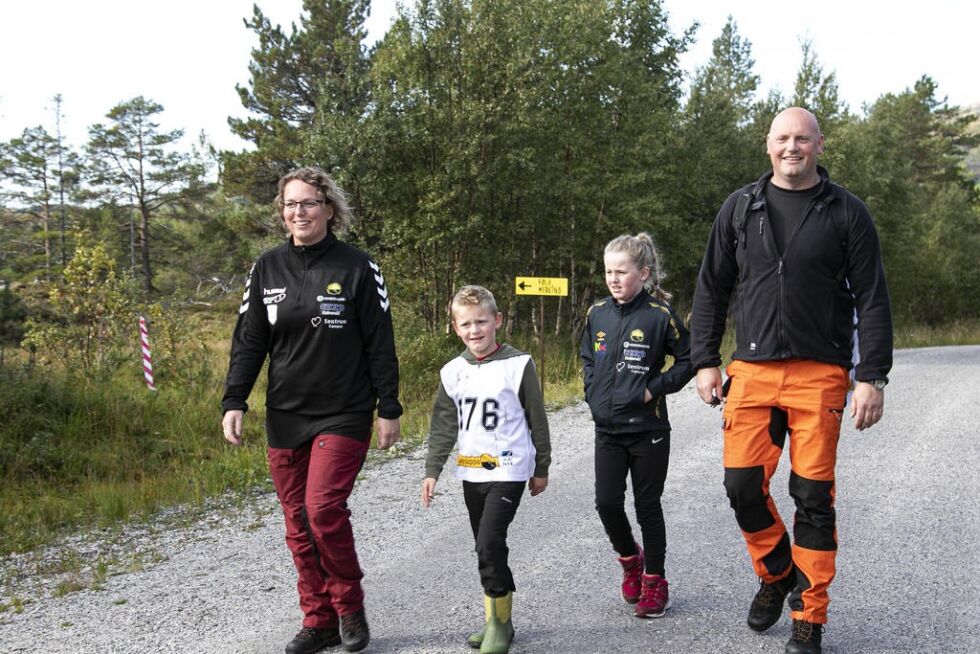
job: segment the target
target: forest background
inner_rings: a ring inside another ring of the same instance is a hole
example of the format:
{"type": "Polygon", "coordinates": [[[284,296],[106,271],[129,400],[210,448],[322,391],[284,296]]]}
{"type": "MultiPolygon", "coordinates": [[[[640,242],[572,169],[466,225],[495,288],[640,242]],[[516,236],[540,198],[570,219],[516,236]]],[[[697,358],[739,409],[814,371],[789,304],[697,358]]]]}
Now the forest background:
{"type": "Polygon", "coordinates": [[[805,40],[793,95],[761,94],[750,45],[731,18],[714,41],[712,58],[695,72],[685,92],[678,57],[692,44],[693,32],[672,33],[659,1],[626,1],[421,0],[402,8],[383,40],[365,47],[367,0],[310,1],[293,29],[276,26],[257,6],[246,24],[259,38],[249,63],[250,81],[237,89],[249,117],[228,119],[233,131],[254,146],[243,151],[217,151],[204,137],[190,150],[180,148],[181,131],[160,129],[165,107],[142,95],[112,106],[80,150],[67,146],[60,129],[60,97],[51,124],[26,127],[21,135],[1,144],[0,340],[0,554],[29,550],[79,526],[106,526],[174,504],[193,504],[232,491],[266,487],[261,380],[252,396],[245,449],[226,448],[219,433],[219,407],[229,339],[245,274],[255,257],[285,237],[271,204],[278,176],[299,164],[321,164],[346,188],[356,218],[347,239],[379,260],[392,293],[406,410],[402,428],[409,446],[422,440],[439,367],[459,349],[448,329],[448,299],[461,283],[480,283],[494,290],[506,318],[506,338],[528,349],[540,338],[547,344],[549,397],[561,402],[578,392],[577,335],[588,306],[604,293],[600,248],[616,234],[648,231],[658,244],[675,306],[686,315],[709,228],[725,196],[769,168],[763,139],[773,115],[789,105],[805,106],[817,114],[828,145],[822,165],[867,203],[879,230],[901,346],[980,340],[980,135],[976,109],[949,106],[928,75],[853,112],[838,96],[836,79],[805,40]],[[568,277],[569,296],[549,301],[544,323],[535,311],[539,300],[514,295],[514,276],[568,277]],[[139,315],[148,316],[157,392],[146,390],[136,326],[139,315]]]}

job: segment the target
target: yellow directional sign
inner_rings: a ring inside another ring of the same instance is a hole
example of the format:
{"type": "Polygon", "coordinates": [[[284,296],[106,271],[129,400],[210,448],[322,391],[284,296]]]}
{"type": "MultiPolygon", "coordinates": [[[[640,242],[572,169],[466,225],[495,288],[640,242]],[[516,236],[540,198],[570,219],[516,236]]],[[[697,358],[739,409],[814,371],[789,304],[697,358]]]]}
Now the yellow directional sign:
{"type": "Polygon", "coordinates": [[[516,295],[564,296],[568,296],[568,278],[528,277],[515,277],[516,295]]]}

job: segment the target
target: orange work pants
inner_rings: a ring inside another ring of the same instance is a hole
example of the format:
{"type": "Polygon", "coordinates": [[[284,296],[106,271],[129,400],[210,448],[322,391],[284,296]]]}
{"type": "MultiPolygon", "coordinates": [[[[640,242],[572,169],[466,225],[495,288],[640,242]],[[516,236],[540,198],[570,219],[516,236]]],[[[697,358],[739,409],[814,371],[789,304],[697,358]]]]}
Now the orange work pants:
{"type": "Polygon", "coordinates": [[[768,584],[780,580],[795,571],[798,583],[789,596],[792,618],[820,624],[827,623],[828,588],[834,576],[837,545],[834,473],[839,434],[849,382],[847,371],[841,366],[808,360],[762,362],[733,361],[726,370],[731,381],[724,410],[724,458],[726,491],[744,537],[757,575],[768,584]],[[792,545],[768,488],[778,463],[789,434],[791,471],[789,489],[796,506],[792,545]]]}

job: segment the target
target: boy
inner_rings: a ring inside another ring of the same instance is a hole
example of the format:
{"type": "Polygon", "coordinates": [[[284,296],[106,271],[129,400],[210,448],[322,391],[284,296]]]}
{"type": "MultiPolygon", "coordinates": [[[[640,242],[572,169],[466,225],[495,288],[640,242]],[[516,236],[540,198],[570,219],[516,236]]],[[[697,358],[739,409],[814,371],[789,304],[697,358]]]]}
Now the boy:
{"type": "Polygon", "coordinates": [[[430,506],[437,479],[454,444],[459,444],[456,476],[462,480],[465,500],[476,544],[481,581],[485,596],[485,626],[467,640],[483,654],[507,654],[514,635],[511,614],[514,580],[507,561],[506,533],[519,505],[525,481],[532,497],[545,490],[550,462],[550,438],[542,394],[531,357],[495,340],[502,319],[492,294],[481,286],[465,286],[456,293],[451,306],[454,330],[468,349],[445,365],[440,372],[441,382],[432,412],[426,470],[421,493],[423,506],[430,506]]]}

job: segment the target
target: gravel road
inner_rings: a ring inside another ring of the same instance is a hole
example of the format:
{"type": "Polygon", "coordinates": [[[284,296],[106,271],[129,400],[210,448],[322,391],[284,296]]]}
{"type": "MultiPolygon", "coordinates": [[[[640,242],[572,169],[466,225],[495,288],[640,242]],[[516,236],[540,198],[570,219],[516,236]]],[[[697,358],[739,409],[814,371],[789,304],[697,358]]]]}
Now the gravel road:
{"type": "MultiPolygon", "coordinates": [[[[980,462],[980,345],[897,351],[883,423],[862,434],[847,426],[842,430],[838,470],[839,556],[824,650],[829,653],[980,652],[980,513],[977,509],[980,462]]],[[[674,433],[664,504],[668,531],[667,570],[673,605],[663,620],[637,620],[618,596],[619,569],[592,505],[592,423],[584,403],[552,413],[553,459],[549,489],[537,498],[525,497],[510,533],[511,559],[518,585],[514,613],[517,636],[512,653],[782,652],[791,627],[786,616],[766,634],[754,634],[743,623],[757,584],[721,483],[720,413],[701,404],[691,386],[669,400],[674,433]]],[[[0,652],[193,652],[278,653],[300,626],[292,564],[282,539],[283,527],[274,496],[263,493],[232,510],[219,507],[187,524],[161,529],[139,526],[113,536],[111,544],[87,537],[70,544],[82,561],[114,549],[116,558],[136,552],[134,571],[109,575],[95,587],[55,597],[59,577],[17,575],[37,562],[21,557],[0,561],[0,577],[8,584],[0,601],[10,603],[13,591],[32,601],[0,613],[0,652]]],[[[418,500],[423,450],[397,458],[373,463],[365,470],[351,501],[373,637],[369,652],[466,653],[465,636],[482,621],[482,599],[460,485],[446,470],[434,505],[425,511],[418,500]]],[[[786,492],[788,461],[784,460],[772,487],[784,517],[790,517],[791,501],[786,492]]],[[[45,556],[64,556],[64,547],[45,556]]]]}

